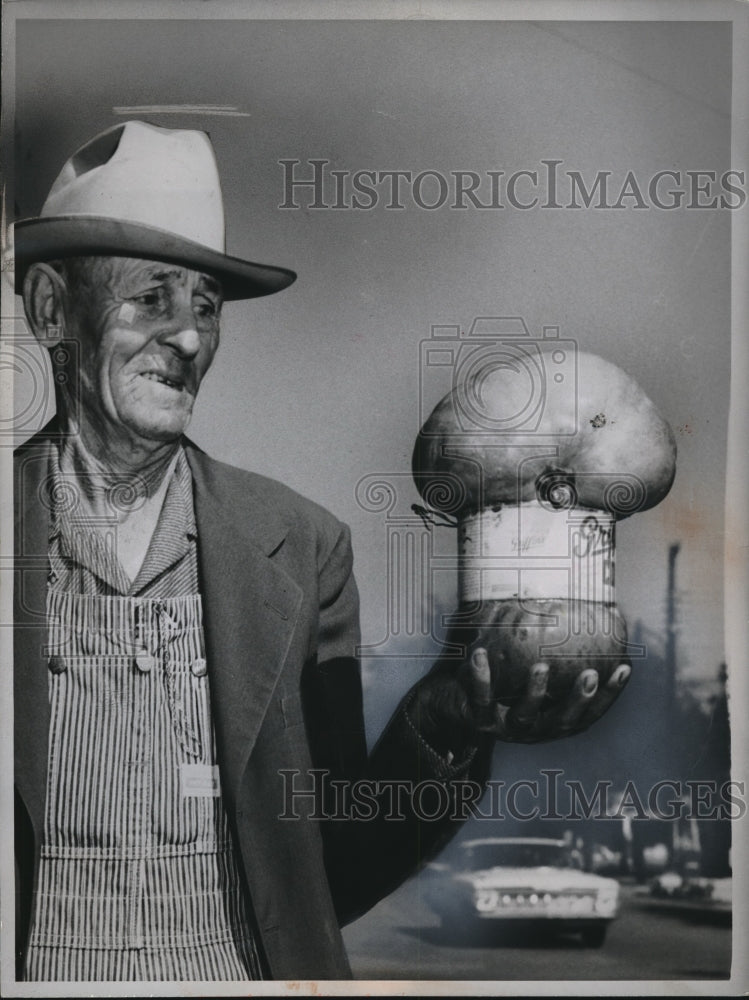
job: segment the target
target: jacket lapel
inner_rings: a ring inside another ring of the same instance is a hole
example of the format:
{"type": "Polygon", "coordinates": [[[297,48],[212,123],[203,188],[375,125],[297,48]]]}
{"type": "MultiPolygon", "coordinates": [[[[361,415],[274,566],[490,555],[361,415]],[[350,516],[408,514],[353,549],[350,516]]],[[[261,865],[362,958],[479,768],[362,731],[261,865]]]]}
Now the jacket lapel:
{"type": "Polygon", "coordinates": [[[15,530],[14,593],[14,672],[15,782],[35,830],[40,833],[43,825],[46,785],[49,710],[47,664],[46,592],[48,567],[49,510],[44,501],[45,480],[48,468],[47,438],[46,429],[16,454],[14,512],[15,530]]]}
{"type": "Polygon", "coordinates": [[[269,557],[282,546],[287,529],[282,520],[249,489],[245,475],[211,460],[188,441],[185,449],[193,475],[201,590],[203,601],[205,639],[210,668],[212,702],[225,790],[235,802],[247,763],[289,649],[302,599],[302,590],[294,580],[269,557]]]}

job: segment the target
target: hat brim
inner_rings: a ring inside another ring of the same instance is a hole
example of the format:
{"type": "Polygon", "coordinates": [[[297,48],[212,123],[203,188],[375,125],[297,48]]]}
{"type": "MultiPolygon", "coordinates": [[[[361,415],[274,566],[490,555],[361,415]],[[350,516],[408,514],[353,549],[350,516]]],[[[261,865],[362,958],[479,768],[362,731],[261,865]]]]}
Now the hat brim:
{"type": "Polygon", "coordinates": [[[17,222],[14,227],[15,289],[20,295],[26,271],[33,263],[73,257],[94,255],[134,257],[176,263],[211,275],[221,282],[225,300],[239,300],[269,295],[289,287],[296,280],[296,273],[285,268],[246,261],[220,252],[154,227],[104,217],[71,215],[28,219],[17,222]]]}

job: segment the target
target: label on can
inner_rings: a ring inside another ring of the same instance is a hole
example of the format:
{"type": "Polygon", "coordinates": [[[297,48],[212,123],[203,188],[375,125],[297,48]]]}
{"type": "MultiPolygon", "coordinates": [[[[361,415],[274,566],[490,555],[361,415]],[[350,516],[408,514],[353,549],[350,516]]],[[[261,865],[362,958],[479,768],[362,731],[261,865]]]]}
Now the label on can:
{"type": "Polygon", "coordinates": [[[462,519],[458,531],[459,587],[461,603],[517,598],[578,600],[615,604],[615,517],[607,512],[582,508],[552,510],[535,500],[515,506],[505,506],[497,510],[485,510],[462,519]]]}

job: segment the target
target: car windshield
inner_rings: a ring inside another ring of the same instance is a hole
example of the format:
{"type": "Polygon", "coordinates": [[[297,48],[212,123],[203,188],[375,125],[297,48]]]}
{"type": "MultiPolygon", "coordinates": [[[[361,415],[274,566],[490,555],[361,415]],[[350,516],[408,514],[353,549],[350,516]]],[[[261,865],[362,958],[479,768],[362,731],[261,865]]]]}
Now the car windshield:
{"type": "Polygon", "coordinates": [[[573,859],[565,847],[552,843],[545,844],[533,843],[502,843],[500,844],[477,844],[465,849],[464,856],[467,869],[475,871],[499,866],[510,867],[537,867],[542,866],[565,867],[576,867],[573,859]]]}

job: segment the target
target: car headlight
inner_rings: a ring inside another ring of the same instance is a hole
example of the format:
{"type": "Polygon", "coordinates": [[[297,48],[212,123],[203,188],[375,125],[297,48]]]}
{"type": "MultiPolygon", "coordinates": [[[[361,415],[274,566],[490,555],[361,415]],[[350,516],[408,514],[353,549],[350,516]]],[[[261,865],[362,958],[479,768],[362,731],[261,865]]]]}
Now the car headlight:
{"type": "Polygon", "coordinates": [[[488,912],[496,909],[499,899],[499,894],[496,890],[490,889],[478,889],[474,895],[474,901],[476,909],[480,912],[488,912]]]}
{"type": "Polygon", "coordinates": [[[595,904],[595,910],[598,915],[603,916],[613,916],[617,910],[618,904],[618,887],[612,887],[599,890],[597,896],[595,904]]]}

